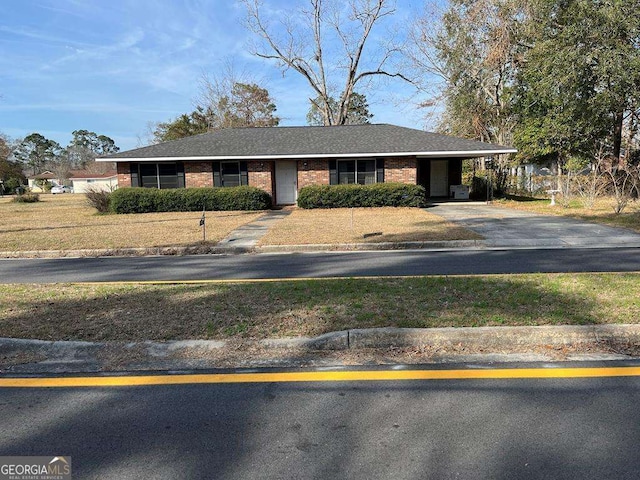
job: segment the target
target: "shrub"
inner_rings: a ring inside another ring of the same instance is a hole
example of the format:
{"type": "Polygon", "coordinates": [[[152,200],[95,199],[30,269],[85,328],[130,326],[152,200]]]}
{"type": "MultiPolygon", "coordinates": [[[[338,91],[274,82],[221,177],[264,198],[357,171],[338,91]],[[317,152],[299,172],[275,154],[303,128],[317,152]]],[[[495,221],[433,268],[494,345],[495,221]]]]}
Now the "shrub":
{"type": "Polygon", "coordinates": [[[255,187],[245,186],[227,188],[188,188],[159,190],[150,188],[121,188],[110,194],[110,209],[117,213],[138,213],[184,211],[199,211],[204,209],[211,211],[252,210],[263,210],[271,208],[272,203],[271,196],[266,192],[255,187]]]}
{"type": "Polygon", "coordinates": [[[315,185],[303,187],[300,191],[298,198],[298,206],[305,209],[321,208],[380,207],[384,206],[403,207],[424,207],[426,203],[426,192],[423,186],[397,183],[378,183],[370,185],[351,184],[347,185],[315,185]]]}
{"type": "Polygon", "coordinates": [[[110,198],[111,192],[99,188],[93,187],[89,187],[85,193],[87,203],[92,207],[96,208],[98,212],[102,213],[106,213],[110,211],[110,198]]]}
{"type": "Polygon", "coordinates": [[[40,197],[39,194],[35,193],[23,193],[25,194],[16,195],[18,196],[14,197],[13,202],[20,203],[35,203],[40,201],[40,197]]]}
{"type": "MultiPolygon", "coordinates": [[[[14,177],[10,178],[4,182],[4,189],[3,193],[6,194],[11,194],[17,191],[18,189],[22,184],[21,179],[14,177]]],[[[1,191],[3,189],[1,188],[0,188],[1,191]]]]}
{"type": "Polygon", "coordinates": [[[478,176],[473,176],[471,180],[470,195],[470,199],[475,200],[487,200],[487,181],[486,177],[478,176]]]}
{"type": "Polygon", "coordinates": [[[37,179],[35,182],[36,186],[40,187],[44,193],[49,193],[53,187],[53,184],[46,179],[37,179]]]}

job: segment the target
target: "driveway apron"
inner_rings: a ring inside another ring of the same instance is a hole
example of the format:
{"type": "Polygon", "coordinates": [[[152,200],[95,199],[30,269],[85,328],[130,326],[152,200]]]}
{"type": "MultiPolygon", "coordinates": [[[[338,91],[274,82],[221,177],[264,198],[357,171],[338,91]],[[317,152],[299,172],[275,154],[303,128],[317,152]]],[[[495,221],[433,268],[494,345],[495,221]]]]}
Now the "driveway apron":
{"type": "Polygon", "coordinates": [[[596,224],[564,217],[538,214],[483,204],[457,203],[443,203],[430,206],[428,211],[475,232],[485,237],[487,247],[572,247],[640,246],[640,235],[630,230],[596,224]]]}

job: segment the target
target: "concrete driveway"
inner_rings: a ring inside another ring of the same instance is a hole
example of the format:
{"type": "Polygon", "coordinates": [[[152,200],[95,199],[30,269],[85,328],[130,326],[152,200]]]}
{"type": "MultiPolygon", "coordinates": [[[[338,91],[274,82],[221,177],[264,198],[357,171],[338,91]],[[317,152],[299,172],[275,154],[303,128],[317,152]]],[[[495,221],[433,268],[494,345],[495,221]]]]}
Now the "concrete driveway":
{"type": "Polygon", "coordinates": [[[478,203],[441,203],[429,207],[428,211],[471,230],[485,237],[487,247],[569,247],[574,248],[585,247],[630,246],[640,247],[640,235],[630,230],[581,221],[564,217],[538,214],[478,203]]]}

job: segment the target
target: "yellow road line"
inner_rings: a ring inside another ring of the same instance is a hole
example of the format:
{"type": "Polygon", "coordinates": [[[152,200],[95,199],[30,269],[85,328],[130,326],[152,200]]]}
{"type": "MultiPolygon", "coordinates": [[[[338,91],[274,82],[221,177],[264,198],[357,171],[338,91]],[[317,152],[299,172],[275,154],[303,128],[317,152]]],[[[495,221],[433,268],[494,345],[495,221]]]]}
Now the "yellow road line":
{"type": "Polygon", "coordinates": [[[640,367],[602,367],[598,368],[538,368],[435,370],[323,371],[301,372],[206,374],[119,376],[41,378],[0,378],[0,387],[29,387],[33,388],[52,387],[104,387],[196,384],[245,383],[314,382],[379,381],[444,380],[532,379],[573,378],[622,377],[640,376],[640,367]]]}

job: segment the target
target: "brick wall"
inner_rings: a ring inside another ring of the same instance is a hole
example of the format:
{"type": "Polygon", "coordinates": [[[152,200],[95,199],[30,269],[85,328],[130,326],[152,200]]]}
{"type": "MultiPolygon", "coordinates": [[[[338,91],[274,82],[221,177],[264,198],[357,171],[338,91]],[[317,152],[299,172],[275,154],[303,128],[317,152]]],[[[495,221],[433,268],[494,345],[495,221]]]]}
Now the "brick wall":
{"type": "Polygon", "coordinates": [[[117,163],[117,169],[118,187],[131,187],[130,163],[117,163]]]}
{"type": "Polygon", "coordinates": [[[297,164],[298,172],[298,191],[305,186],[323,184],[328,185],[330,182],[328,159],[310,159],[308,160],[298,160],[297,164]]]}
{"type": "Polygon", "coordinates": [[[399,158],[385,158],[385,177],[384,179],[385,183],[396,182],[408,184],[417,184],[417,162],[415,157],[401,157],[399,158]]]}
{"type": "MultiPolygon", "coordinates": [[[[330,180],[328,159],[323,159],[297,160],[298,178],[298,190],[308,185],[321,184],[329,185],[330,180]]],[[[411,184],[417,184],[417,174],[416,170],[417,164],[415,157],[407,158],[385,158],[385,182],[397,182],[411,184]]],[[[275,188],[275,161],[249,161],[247,164],[249,185],[262,189],[273,196],[275,188]]],[[[211,162],[184,162],[185,182],[185,187],[213,187],[213,178],[211,162]]],[[[118,186],[123,187],[131,186],[130,163],[117,163],[118,186]]]]}
{"type": "Polygon", "coordinates": [[[212,166],[211,162],[184,162],[185,180],[185,187],[189,188],[192,187],[213,187],[213,179],[212,166]]]}
{"type": "Polygon", "coordinates": [[[273,196],[275,176],[274,173],[274,167],[275,163],[272,161],[247,161],[248,179],[248,184],[263,190],[273,196]]]}

